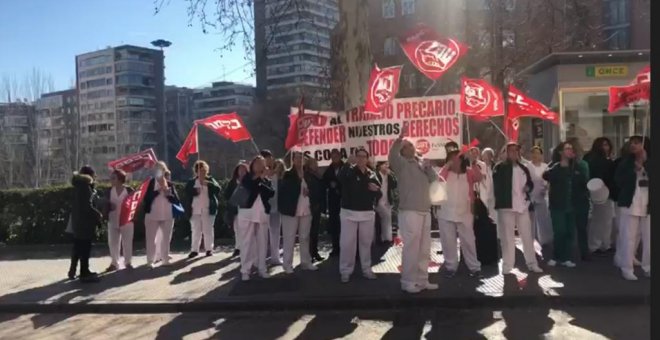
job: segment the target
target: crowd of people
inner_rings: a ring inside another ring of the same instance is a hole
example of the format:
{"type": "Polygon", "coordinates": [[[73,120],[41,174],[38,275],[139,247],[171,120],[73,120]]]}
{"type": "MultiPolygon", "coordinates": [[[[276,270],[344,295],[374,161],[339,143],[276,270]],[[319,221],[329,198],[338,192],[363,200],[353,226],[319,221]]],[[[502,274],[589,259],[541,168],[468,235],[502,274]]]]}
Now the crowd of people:
{"type": "MultiPolygon", "coordinates": [[[[207,163],[199,160],[193,165],[194,177],[185,184],[185,203],[178,196],[165,163],[158,162],[143,199],[147,266],[170,264],[170,244],[175,218],[189,218],[191,230],[189,259],[200,256],[202,245],[206,256],[213,256],[215,219],[218,213],[235,234],[235,256],[240,257],[241,279],[248,282],[254,272],[263,278],[269,278],[269,266],[281,266],[286,274],[293,274],[295,241],[299,242],[300,270],[316,271],[316,263],[324,260],[319,251],[319,234],[322,214],[329,215],[326,228],[332,243],[331,257],[338,257],[340,281],[350,282],[358,255],[362,274],[367,279],[377,279],[372,269],[371,248],[375,242],[390,247],[393,243],[393,209],[398,217],[396,234],[402,242],[401,290],[412,293],[439,288],[429,281],[428,269],[431,247],[431,227],[433,219],[437,222],[444,261],[442,272],[446,277],[456,276],[461,256],[471,277],[481,277],[481,266],[496,264],[501,256],[501,273],[508,274],[515,268],[516,236],[521,240],[526,270],[542,274],[534,243],[553,248],[547,265],[574,268],[578,262],[588,262],[595,256],[614,253],[614,262],[626,280],[637,280],[634,266],[641,266],[644,275],[650,277],[650,227],[648,158],[651,141],[646,137],[629,137],[619,155],[615,156],[611,141],[606,138],[597,138],[586,155],[577,139],[571,139],[553,147],[550,164],[544,163],[544,149],[534,146],[529,152],[529,161],[521,156],[521,146],[511,141],[497,154],[491,148],[462,150],[456,142],[445,144],[446,158],[440,165],[423,158],[402,134],[392,145],[387,161],[372,164],[368,150],[358,149],[345,161],[338,150],[332,150],[332,163],[322,173],[316,160],[297,152],[291,153],[288,169],[284,160],[274,158],[270,151],[263,150],[249,162],[239,162],[224,188],[212,177],[207,163]],[[446,193],[442,202],[432,201],[432,191],[440,187],[446,193]],[[227,209],[219,210],[220,194],[228,201],[227,209]],[[642,258],[637,259],[640,243],[642,258]]],[[[94,169],[85,165],[73,178],[74,194],[69,229],[74,238],[69,278],[74,279],[80,262],[80,281],[95,282],[99,277],[88,268],[94,226],[107,218],[108,242],[111,261],[107,271],[132,267],[133,224],[120,226],[119,206],[132,189],[125,185],[126,173],[115,169],[110,176],[112,186],[104,199],[97,199],[94,169]]]]}

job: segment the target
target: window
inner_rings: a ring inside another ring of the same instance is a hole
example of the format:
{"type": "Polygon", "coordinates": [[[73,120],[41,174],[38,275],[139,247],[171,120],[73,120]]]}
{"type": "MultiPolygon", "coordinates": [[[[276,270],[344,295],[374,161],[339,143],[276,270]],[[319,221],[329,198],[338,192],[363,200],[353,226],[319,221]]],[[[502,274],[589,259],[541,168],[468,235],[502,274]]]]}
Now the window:
{"type": "Polygon", "coordinates": [[[384,50],[384,55],[389,56],[394,56],[396,53],[396,39],[391,37],[385,39],[384,50]]]}
{"type": "Polygon", "coordinates": [[[396,7],[395,0],[382,0],[382,14],[383,18],[387,19],[390,18],[394,18],[396,14],[396,7]]]}
{"type": "Polygon", "coordinates": [[[403,0],[402,3],[402,15],[407,15],[416,13],[415,12],[415,0],[403,0]]]}

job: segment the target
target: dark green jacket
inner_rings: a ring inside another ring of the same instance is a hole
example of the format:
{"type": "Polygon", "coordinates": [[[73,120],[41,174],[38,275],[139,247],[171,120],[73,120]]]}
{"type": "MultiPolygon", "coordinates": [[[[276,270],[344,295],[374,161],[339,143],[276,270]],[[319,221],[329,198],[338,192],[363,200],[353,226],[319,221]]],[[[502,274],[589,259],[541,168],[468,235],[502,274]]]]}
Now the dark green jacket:
{"type": "Polygon", "coordinates": [[[341,168],[337,177],[341,186],[341,208],[349,210],[360,211],[367,211],[374,210],[375,205],[382,195],[381,190],[373,191],[368,190],[368,184],[373,183],[380,186],[380,183],[374,171],[367,168],[366,172],[362,173],[357,166],[352,166],[347,163],[341,168]]]}
{"type": "MultiPolygon", "coordinates": [[[[493,170],[493,177],[495,201],[495,209],[512,209],[512,191],[513,169],[513,162],[505,161],[497,164],[493,170]]],[[[534,185],[528,168],[518,161],[515,165],[520,167],[526,175],[525,193],[529,202],[529,196],[533,189],[534,185]]]]}
{"type": "Polygon", "coordinates": [[[95,234],[96,228],[102,219],[102,213],[95,207],[96,193],[93,184],[93,178],[87,175],[75,174],[72,179],[73,191],[73,198],[71,215],[73,234],[75,239],[86,240],[92,240],[95,234]]]}
{"type": "MultiPolygon", "coordinates": [[[[282,214],[288,216],[295,216],[299,199],[302,182],[296,170],[292,168],[285,172],[282,178],[278,183],[279,189],[277,193],[278,197],[278,211],[282,214]]],[[[308,187],[310,202],[310,209],[322,209],[325,204],[325,186],[321,178],[315,176],[307,171],[304,174],[305,181],[308,187]]]]}
{"type": "MultiPolygon", "coordinates": [[[[207,176],[206,180],[207,182],[209,201],[209,215],[217,215],[218,211],[219,199],[218,199],[221,190],[220,186],[214,178],[207,176]]],[[[195,188],[195,184],[198,177],[194,177],[187,182],[185,187],[186,199],[186,206],[185,208],[188,219],[192,216],[192,205],[193,199],[199,194],[195,188]]]]}
{"type": "MultiPolygon", "coordinates": [[[[617,167],[615,174],[615,182],[619,189],[618,201],[617,202],[619,207],[625,207],[629,208],[631,206],[637,185],[637,173],[635,169],[635,158],[633,154],[621,160],[621,161],[617,167]]],[[[648,160],[644,165],[647,177],[650,181],[650,172],[648,168],[648,160]]],[[[649,211],[650,213],[650,206],[649,211]]]]}
{"type": "Polygon", "coordinates": [[[575,163],[570,163],[568,167],[563,167],[557,162],[550,165],[543,175],[543,179],[547,181],[550,187],[549,192],[549,209],[557,211],[573,211],[574,205],[588,195],[588,191],[586,186],[589,178],[587,173],[585,173],[584,168],[575,163]]]}

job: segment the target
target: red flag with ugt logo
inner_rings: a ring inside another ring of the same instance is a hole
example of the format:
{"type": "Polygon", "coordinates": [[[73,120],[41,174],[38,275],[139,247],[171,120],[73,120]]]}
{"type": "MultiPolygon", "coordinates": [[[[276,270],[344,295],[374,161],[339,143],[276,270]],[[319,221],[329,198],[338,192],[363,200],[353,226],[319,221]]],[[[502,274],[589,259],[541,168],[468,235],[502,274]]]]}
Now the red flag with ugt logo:
{"type": "Polygon", "coordinates": [[[519,134],[519,119],[517,118],[511,118],[507,117],[504,121],[504,132],[509,141],[516,142],[518,142],[519,134]]]}
{"type": "Polygon", "coordinates": [[[198,144],[197,127],[196,123],[191,129],[176,157],[185,166],[187,163],[189,155],[198,153],[198,144]]]}
{"type": "Polygon", "coordinates": [[[143,168],[150,168],[158,161],[152,147],[136,154],[130,155],[114,161],[108,162],[108,167],[111,169],[118,169],[130,173],[137,171],[143,168]]]}
{"type": "Polygon", "coordinates": [[[308,130],[312,125],[319,126],[325,126],[327,122],[328,117],[324,115],[319,111],[313,114],[306,113],[302,98],[301,102],[297,109],[297,113],[293,111],[297,108],[291,108],[291,112],[289,116],[289,121],[290,123],[285,142],[285,149],[289,150],[297,146],[303,145],[305,141],[305,136],[308,130]]]}
{"type": "Polygon", "coordinates": [[[609,87],[609,101],[608,110],[610,113],[618,111],[620,108],[642,101],[650,100],[650,82],[642,82],[631,85],[619,87],[620,86],[609,87]]]}
{"type": "Polygon", "coordinates": [[[120,208],[119,225],[123,226],[133,221],[136,211],[144,196],[148,187],[149,183],[151,179],[149,177],[146,181],[141,184],[140,188],[129,195],[124,199],[120,208]]]}
{"type": "Polygon", "coordinates": [[[402,48],[413,65],[426,76],[432,80],[436,80],[440,77],[456,63],[467,51],[469,47],[454,39],[441,37],[437,33],[427,26],[422,24],[400,37],[399,41],[402,48]]]}
{"type": "Polygon", "coordinates": [[[521,117],[533,117],[551,121],[557,125],[559,122],[559,115],[548,108],[539,102],[526,96],[523,92],[511,85],[509,87],[507,101],[508,107],[507,120],[512,120],[521,117]]]}
{"type": "Polygon", "coordinates": [[[504,103],[502,95],[500,91],[484,80],[462,77],[461,82],[460,105],[460,111],[466,115],[470,115],[480,120],[486,119],[488,117],[500,116],[504,114],[504,103]]]}
{"type": "Polygon", "coordinates": [[[650,65],[646,65],[648,66],[643,67],[638,73],[635,78],[629,85],[634,85],[649,82],[651,81],[651,72],[650,65]]]}
{"type": "Polygon", "coordinates": [[[391,102],[397,94],[399,87],[399,83],[402,66],[395,66],[381,69],[376,64],[371,73],[365,107],[364,111],[373,114],[380,114],[391,102]]]}
{"type": "Polygon", "coordinates": [[[195,122],[210,129],[219,135],[234,142],[238,142],[248,140],[252,138],[244,123],[236,112],[231,113],[215,115],[195,122]]]}

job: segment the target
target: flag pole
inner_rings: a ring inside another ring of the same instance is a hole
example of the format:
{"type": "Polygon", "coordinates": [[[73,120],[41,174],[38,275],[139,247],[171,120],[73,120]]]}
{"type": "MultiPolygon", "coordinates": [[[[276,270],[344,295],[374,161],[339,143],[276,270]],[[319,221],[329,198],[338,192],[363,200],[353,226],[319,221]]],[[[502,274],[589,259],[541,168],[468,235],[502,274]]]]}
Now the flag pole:
{"type": "Polygon", "coordinates": [[[251,143],[253,147],[254,147],[257,154],[261,151],[260,150],[253,138],[250,138],[251,143]]]}
{"type": "MultiPolygon", "coordinates": [[[[494,127],[506,138],[504,139],[508,138],[507,136],[501,128],[489,118],[488,120],[491,124],[494,127]]],[[[506,117],[505,118],[506,120],[506,117]]]]}

